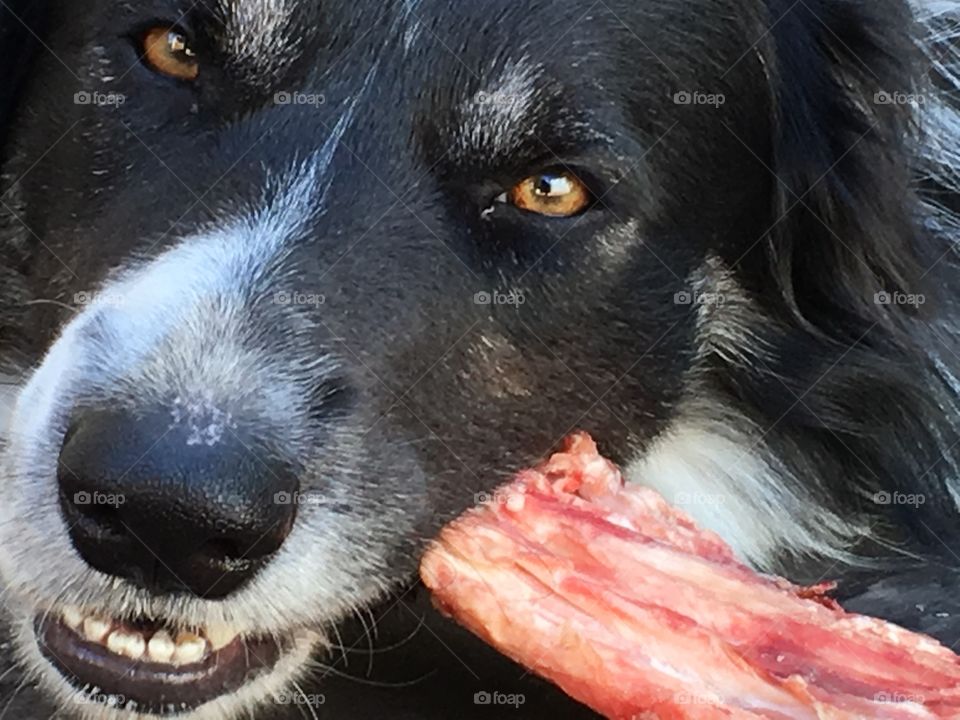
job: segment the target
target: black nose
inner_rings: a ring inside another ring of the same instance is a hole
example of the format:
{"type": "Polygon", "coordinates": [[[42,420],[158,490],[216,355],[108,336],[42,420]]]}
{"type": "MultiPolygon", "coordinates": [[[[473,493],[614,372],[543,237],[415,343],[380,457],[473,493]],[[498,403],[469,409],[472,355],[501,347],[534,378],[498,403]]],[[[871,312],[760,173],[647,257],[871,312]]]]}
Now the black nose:
{"type": "Polygon", "coordinates": [[[291,466],[276,459],[276,453],[265,453],[238,433],[227,418],[165,411],[86,410],[74,417],[61,452],[58,475],[61,505],[73,544],[90,567],[160,593],[187,592],[206,598],[221,598],[231,593],[252,577],[282,545],[292,528],[297,505],[290,501],[299,485],[291,466]]]}

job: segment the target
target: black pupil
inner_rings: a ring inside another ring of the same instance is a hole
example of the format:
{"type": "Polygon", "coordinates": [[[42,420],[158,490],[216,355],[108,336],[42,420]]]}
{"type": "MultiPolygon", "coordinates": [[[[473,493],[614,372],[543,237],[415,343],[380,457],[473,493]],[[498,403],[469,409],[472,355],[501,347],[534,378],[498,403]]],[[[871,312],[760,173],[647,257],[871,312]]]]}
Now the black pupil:
{"type": "Polygon", "coordinates": [[[537,186],[537,193],[541,195],[548,196],[553,194],[555,176],[547,176],[545,175],[540,177],[537,186]]]}

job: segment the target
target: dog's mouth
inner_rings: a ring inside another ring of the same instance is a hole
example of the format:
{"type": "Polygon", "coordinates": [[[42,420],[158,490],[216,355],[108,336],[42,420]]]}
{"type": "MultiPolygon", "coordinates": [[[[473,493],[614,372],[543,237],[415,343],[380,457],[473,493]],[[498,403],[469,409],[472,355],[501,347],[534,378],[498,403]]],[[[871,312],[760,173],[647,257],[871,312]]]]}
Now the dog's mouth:
{"type": "Polygon", "coordinates": [[[235,692],[259,676],[272,670],[288,648],[286,642],[270,637],[243,637],[225,627],[178,630],[158,621],[142,619],[134,622],[114,620],[70,609],[57,614],[38,615],[34,627],[41,653],[87,701],[144,714],[169,715],[189,712],[204,704],[235,692]]]}

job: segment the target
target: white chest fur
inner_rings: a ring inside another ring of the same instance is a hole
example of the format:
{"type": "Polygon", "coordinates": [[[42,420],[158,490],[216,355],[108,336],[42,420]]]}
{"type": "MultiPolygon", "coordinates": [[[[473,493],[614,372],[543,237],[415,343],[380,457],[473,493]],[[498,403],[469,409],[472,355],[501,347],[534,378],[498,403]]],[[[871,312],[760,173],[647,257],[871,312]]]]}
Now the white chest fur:
{"type": "Polygon", "coordinates": [[[836,557],[848,538],[860,536],[868,532],[852,521],[839,518],[820,506],[773,456],[769,455],[755,436],[734,433],[731,426],[719,426],[688,421],[680,423],[626,469],[627,480],[656,489],[670,502],[693,517],[701,526],[716,532],[744,559],[763,570],[777,570],[776,558],[783,553],[836,557]]]}

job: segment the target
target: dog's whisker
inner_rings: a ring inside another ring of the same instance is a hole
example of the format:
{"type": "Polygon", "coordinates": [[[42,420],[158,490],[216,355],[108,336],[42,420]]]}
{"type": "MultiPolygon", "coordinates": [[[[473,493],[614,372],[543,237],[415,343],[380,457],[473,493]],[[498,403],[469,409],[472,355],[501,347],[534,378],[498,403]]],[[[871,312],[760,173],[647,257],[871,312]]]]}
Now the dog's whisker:
{"type": "Polygon", "coordinates": [[[310,697],[306,694],[300,685],[295,680],[292,684],[298,694],[302,697],[303,701],[301,705],[301,712],[306,718],[307,716],[304,708],[309,711],[309,717],[313,720],[319,720],[319,719],[310,697]]]}
{"type": "Polygon", "coordinates": [[[81,313],[81,308],[80,308],[66,304],[60,301],[49,299],[35,299],[24,303],[25,306],[42,305],[48,305],[55,306],[75,314],[81,313]]]}
{"type": "Polygon", "coordinates": [[[343,646],[343,640],[341,634],[337,625],[333,625],[332,629],[334,633],[338,640],[339,645],[331,645],[331,647],[341,647],[341,655],[344,667],[349,667],[349,662],[346,651],[342,650],[343,646]]]}
{"type": "Polygon", "coordinates": [[[372,645],[366,650],[355,647],[348,647],[332,646],[336,649],[342,649],[351,654],[371,654],[378,655],[392,652],[403,647],[412,641],[424,626],[426,618],[426,614],[420,614],[417,626],[405,636],[396,642],[386,646],[374,648],[372,645]]]}
{"type": "Polygon", "coordinates": [[[373,649],[375,642],[372,632],[376,631],[376,623],[371,616],[372,625],[368,627],[364,614],[364,608],[352,608],[352,610],[360,622],[363,632],[364,637],[367,641],[368,651],[367,676],[371,676],[373,672],[373,649]]]}
{"type": "Polygon", "coordinates": [[[9,667],[0,674],[0,683],[9,675],[13,672],[19,669],[17,665],[12,665],[9,667]]]}
{"type": "Polygon", "coordinates": [[[5,705],[3,710],[0,714],[0,720],[3,720],[19,694],[28,683],[28,678],[25,677],[14,690],[10,698],[5,705]]]}
{"type": "Polygon", "coordinates": [[[438,673],[436,669],[430,671],[415,679],[407,681],[397,681],[393,682],[374,680],[370,678],[356,676],[345,672],[334,666],[317,661],[313,661],[312,665],[317,669],[340,678],[365,686],[390,689],[391,688],[397,689],[413,687],[421,684],[438,673]]]}

